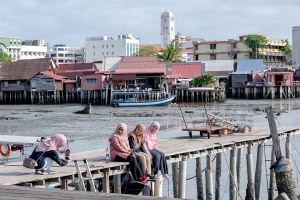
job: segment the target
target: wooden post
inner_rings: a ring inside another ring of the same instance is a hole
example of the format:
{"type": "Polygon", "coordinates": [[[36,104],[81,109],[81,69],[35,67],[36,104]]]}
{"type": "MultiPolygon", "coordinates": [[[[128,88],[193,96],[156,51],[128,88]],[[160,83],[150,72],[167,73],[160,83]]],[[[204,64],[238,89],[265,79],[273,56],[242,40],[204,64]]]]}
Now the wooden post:
{"type": "Polygon", "coordinates": [[[103,174],[102,182],[103,190],[104,193],[110,193],[109,177],[109,171],[104,171],[103,174]]]}
{"type": "Polygon", "coordinates": [[[202,157],[197,157],[199,158],[196,158],[196,176],[197,192],[197,199],[200,200],[204,200],[203,182],[202,175],[201,158],[202,157]]]}
{"type": "Polygon", "coordinates": [[[179,185],[178,198],[184,199],[185,198],[186,182],[186,166],[187,164],[186,157],[184,157],[183,156],[182,161],[179,162],[179,185]]]}
{"type": "Polygon", "coordinates": [[[206,199],[208,200],[212,200],[214,199],[213,190],[213,180],[212,171],[210,154],[209,154],[206,156],[207,160],[207,166],[205,171],[206,185],[206,199]]]}
{"type": "Polygon", "coordinates": [[[247,172],[248,180],[246,192],[246,200],[255,200],[254,180],[253,177],[253,168],[252,151],[252,143],[248,143],[247,151],[247,172]]]}
{"type": "Polygon", "coordinates": [[[162,192],[163,180],[162,175],[160,170],[159,170],[156,176],[155,187],[154,192],[154,196],[157,197],[162,197],[162,192]]]}
{"type": "Polygon", "coordinates": [[[215,189],[216,187],[215,192],[215,200],[221,200],[221,173],[222,167],[221,169],[222,160],[221,153],[217,153],[216,156],[216,178],[215,189]]]}
{"type": "Polygon", "coordinates": [[[236,200],[237,198],[237,185],[236,168],[236,149],[234,146],[232,150],[230,150],[230,199],[232,200],[236,200]]]}
{"type": "Polygon", "coordinates": [[[179,174],[179,163],[177,162],[173,163],[172,164],[172,171],[173,177],[172,175],[173,183],[173,192],[174,198],[178,198],[178,190],[179,174]]]}
{"type": "Polygon", "coordinates": [[[261,177],[262,169],[262,165],[263,149],[263,144],[259,144],[257,148],[257,159],[256,163],[255,180],[255,199],[258,200],[259,200],[260,192],[261,177]]]}
{"type": "Polygon", "coordinates": [[[291,147],[290,138],[290,134],[287,134],[285,147],[286,153],[286,157],[287,159],[291,159],[291,147]]]}
{"type": "Polygon", "coordinates": [[[279,196],[282,193],[286,193],[288,197],[292,200],[297,200],[297,184],[295,176],[292,174],[293,168],[289,160],[289,159],[284,158],[281,153],[280,144],[277,129],[273,110],[271,106],[270,106],[266,108],[266,111],[268,119],[269,126],[272,138],[274,151],[276,159],[276,161],[272,166],[271,168],[274,169],[276,177],[276,183],[279,196]]]}
{"type": "Polygon", "coordinates": [[[240,186],[241,170],[242,160],[243,148],[241,147],[237,149],[237,191],[240,191],[240,186]]]}
{"type": "MultiPolygon", "coordinates": [[[[273,200],[275,197],[275,173],[273,169],[270,169],[270,179],[269,188],[268,195],[268,199],[273,200]]],[[[271,163],[274,163],[275,161],[275,156],[274,149],[272,146],[271,159],[271,163]]]]}
{"type": "Polygon", "coordinates": [[[114,177],[114,193],[118,193],[121,194],[121,174],[116,174],[114,177]]]}

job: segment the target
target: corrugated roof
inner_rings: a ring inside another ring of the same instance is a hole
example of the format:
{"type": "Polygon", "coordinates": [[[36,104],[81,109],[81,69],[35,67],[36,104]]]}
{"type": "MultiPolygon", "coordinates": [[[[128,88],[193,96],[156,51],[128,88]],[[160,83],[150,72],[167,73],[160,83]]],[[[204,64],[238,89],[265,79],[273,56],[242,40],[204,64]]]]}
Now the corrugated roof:
{"type": "Polygon", "coordinates": [[[56,70],[55,74],[56,73],[58,75],[66,77],[70,79],[76,79],[76,77],[79,77],[83,75],[91,75],[96,73],[96,70],[72,70],[64,71],[56,70]]]}
{"type": "Polygon", "coordinates": [[[182,78],[193,78],[197,77],[201,75],[201,63],[195,63],[191,64],[187,63],[173,63],[172,66],[172,71],[171,75],[174,76],[176,76],[182,78]]]}
{"type": "Polygon", "coordinates": [[[94,69],[96,68],[94,63],[71,63],[69,64],[62,64],[58,65],[58,69],[61,70],[81,70],[94,69]]]}
{"type": "Polygon", "coordinates": [[[39,58],[41,59],[36,59],[20,60],[13,62],[6,62],[1,64],[0,67],[0,74],[1,80],[28,80],[40,72],[45,71],[53,71],[55,67],[55,65],[52,60],[52,58],[39,58]]]}
{"type": "Polygon", "coordinates": [[[52,72],[48,71],[45,71],[40,73],[43,74],[56,80],[62,80],[68,78],[66,77],[55,74],[51,71],[52,72]]]}
{"type": "Polygon", "coordinates": [[[209,72],[218,71],[234,71],[234,60],[205,60],[207,61],[202,61],[200,62],[205,63],[205,72],[211,71],[209,72]]]}
{"type": "Polygon", "coordinates": [[[263,63],[263,59],[246,59],[244,60],[237,60],[237,68],[236,72],[249,72],[247,73],[254,72],[263,72],[266,68],[263,63]]]}
{"type": "Polygon", "coordinates": [[[118,67],[115,72],[118,73],[161,73],[165,74],[166,68],[166,67],[165,63],[161,63],[156,60],[156,57],[152,56],[143,57],[137,56],[135,57],[123,57],[123,58],[120,62],[118,67]]]}

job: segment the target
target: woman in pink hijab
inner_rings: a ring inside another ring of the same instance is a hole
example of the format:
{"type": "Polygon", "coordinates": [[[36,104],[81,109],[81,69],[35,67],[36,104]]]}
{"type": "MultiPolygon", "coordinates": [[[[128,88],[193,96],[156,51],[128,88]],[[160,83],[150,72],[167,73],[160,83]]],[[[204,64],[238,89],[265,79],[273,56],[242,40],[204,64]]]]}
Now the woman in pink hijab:
{"type": "MultiPolygon", "coordinates": [[[[49,138],[43,138],[39,144],[34,150],[30,156],[30,158],[34,159],[37,163],[36,170],[35,174],[48,174],[53,173],[55,172],[49,169],[52,165],[53,161],[54,161],[61,166],[65,166],[68,162],[67,160],[60,159],[60,158],[57,151],[59,147],[63,147],[67,142],[67,138],[62,134],[56,134],[49,138]]],[[[64,150],[60,152],[63,152],[67,149],[64,150]]]]}
{"type": "Polygon", "coordinates": [[[141,168],[141,167],[137,161],[130,148],[128,139],[127,126],[125,123],[120,123],[117,127],[115,131],[111,135],[109,138],[110,145],[110,149],[111,161],[122,162],[129,162],[129,165],[131,173],[134,179],[139,182],[144,184],[148,183],[146,181],[147,178],[143,172],[141,168]]]}
{"type": "Polygon", "coordinates": [[[154,175],[156,175],[160,169],[163,176],[167,180],[171,178],[170,177],[168,174],[168,168],[166,160],[165,154],[158,149],[158,143],[157,134],[160,128],[160,126],[159,122],[155,121],[151,123],[151,124],[145,131],[145,137],[144,139],[147,147],[153,158],[152,160],[153,170],[154,175]]]}

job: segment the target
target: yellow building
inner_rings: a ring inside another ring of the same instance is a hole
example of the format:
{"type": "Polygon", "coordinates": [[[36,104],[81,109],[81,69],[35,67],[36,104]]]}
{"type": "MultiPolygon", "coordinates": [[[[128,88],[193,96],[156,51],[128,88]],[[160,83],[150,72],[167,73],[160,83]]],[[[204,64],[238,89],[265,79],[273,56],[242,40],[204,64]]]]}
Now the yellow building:
{"type": "MultiPolygon", "coordinates": [[[[249,55],[252,50],[245,44],[246,38],[247,40],[247,35],[239,36],[239,40],[230,39],[226,41],[193,41],[193,47],[194,61],[211,60],[230,60],[249,59],[249,55]]],[[[258,47],[255,53],[257,55],[263,55],[263,61],[265,65],[279,65],[283,64],[283,58],[286,56],[282,50],[285,45],[285,41],[274,41],[268,40],[268,44],[267,44],[266,48],[258,47]]],[[[268,39],[268,36],[264,35],[267,39],[268,39]]]]}

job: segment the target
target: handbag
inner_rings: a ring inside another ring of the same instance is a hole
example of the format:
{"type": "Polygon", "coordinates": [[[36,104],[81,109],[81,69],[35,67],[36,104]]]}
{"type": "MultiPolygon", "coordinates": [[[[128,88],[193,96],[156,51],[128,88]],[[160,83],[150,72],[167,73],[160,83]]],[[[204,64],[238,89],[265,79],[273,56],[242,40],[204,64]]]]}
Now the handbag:
{"type": "MultiPolygon", "coordinates": [[[[35,160],[31,158],[28,158],[30,157],[24,159],[23,161],[23,165],[25,168],[34,169],[35,169],[36,163],[42,156],[46,151],[45,151],[39,156],[40,157],[36,160],[35,160]]],[[[45,149],[47,150],[49,148],[45,149]]]]}
{"type": "Polygon", "coordinates": [[[25,158],[23,161],[23,166],[30,169],[35,169],[36,163],[36,161],[34,159],[30,158],[25,158]]]}

